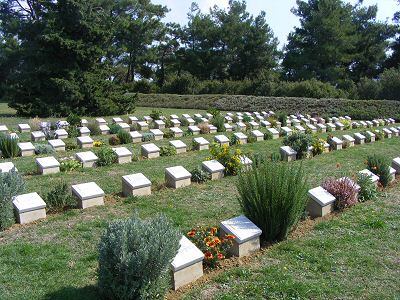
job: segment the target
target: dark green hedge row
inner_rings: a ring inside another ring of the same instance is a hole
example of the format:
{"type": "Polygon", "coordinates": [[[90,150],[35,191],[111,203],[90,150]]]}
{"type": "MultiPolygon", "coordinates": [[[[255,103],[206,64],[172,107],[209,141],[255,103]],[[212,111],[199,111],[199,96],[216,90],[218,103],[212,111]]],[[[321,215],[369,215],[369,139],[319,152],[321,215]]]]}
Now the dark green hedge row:
{"type": "Polygon", "coordinates": [[[333,116],[348,115],[355,119],[369,120],[375,118],[392,117],[400,121],[400,104],[398,101],[382,100],[358,100],[336,99],[289,98],[271,97],[244,96],[228,95],[182,95],[160,94],[150,94],[148,95],[140,94],[137,104],[139,106],[197,109],[207,109],[211,106],[223,111],[254,111],[271,110],[277,112],[284,112],[291,114],[298,112],[303,113],[316,114],[322,116],[328,115],[333,116]]]}

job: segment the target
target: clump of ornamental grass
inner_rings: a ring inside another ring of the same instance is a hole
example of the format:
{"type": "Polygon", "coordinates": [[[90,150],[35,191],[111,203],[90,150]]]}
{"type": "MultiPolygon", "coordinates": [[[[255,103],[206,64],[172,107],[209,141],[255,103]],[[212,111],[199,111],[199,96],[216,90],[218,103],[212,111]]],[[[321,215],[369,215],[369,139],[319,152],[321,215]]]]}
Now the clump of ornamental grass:
{"type": "Polygon", "coordinates": [[[379,177],[379,181],[382,185],[383,187],[387,187],[389,184],[391,180],[390,169],[390,162],[386,157],[379,155],[374,154],[376,155],[367,156],[367,160],[366,162],[368,170],[369,170],[373,173],[379,177]]]}

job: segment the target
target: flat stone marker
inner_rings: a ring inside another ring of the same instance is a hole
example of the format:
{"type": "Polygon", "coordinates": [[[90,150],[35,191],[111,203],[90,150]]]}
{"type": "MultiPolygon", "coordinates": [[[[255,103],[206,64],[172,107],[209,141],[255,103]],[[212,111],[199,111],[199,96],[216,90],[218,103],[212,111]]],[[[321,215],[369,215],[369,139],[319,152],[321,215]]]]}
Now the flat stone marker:
{"type": "Polygon", "coordinates": [[[194,135],[196,135],[200,134],[200,128],[196,126],[190,125],[192,126],[188,126],[188,130],[194,135]]]}
{"type": "Polygon", "coordinates": [[[241,132],[236,132],[238,133],[234,133],[235,138],[239,143],[240,144],[247,144],[248,138],[246,134],[245,136],[245,134],[241,132]]]}
{"type": "Polygon", "coordinates": [[[171,121],[173,119],[179,119],[179,116],[175,114],[171,114],[170,117],[171,121]]]}
{"type": "Polygon", "coordinates": [[[99,129],[101,130],[101,134],[103,135],[107,135],[110,134],[110,129],[108,125],[99,125],[99,129]]]}
{"type": "Polygon", "coordinates": [[[13,206],[16,213],[17,221],[20,224],[24,224],[32,222],[41,219],[46,218],[46,204],[42,198],[35,192],[21,195],[14,197],[13,202],[13,206]]]}
{"type": "Polygon", "coordinates": [[[230,124],[232,123],[233,119],[229,116],[225,116],[225,121],[230,124]]]}
{"type": "Polygon", "coordinates": [[[6,125],[0,125],[0,133],[7,133],[8,131],[8,129],[6,125]]]}
{"type": "Polygon", "coordinates": [[[224,176],[224,172],[225,168],[221,163],[216,160],[209,160],[211,161],[206,161],[202,162],[202,169],[207,172],[210,173],[211,176],[211,180],[218,180],[223,178],[224,176]]]}
{"type": "Polygon", "coordinates": [[[279,137],[279,132],[274,128],[269,128],[267,129],[272,135],[273,139],[278,139],[279,137]]]}
{"type": "Polygon", "coordinates": [[[55,130],[55,137],[58,139],[67,139],[68,137],[68,132],[64,129],[57,129],[59,130],[55,130]]]}
{"type": "Polygon", "coordinates": [[[376,184],[377,185],[379,180],[379,176],[376,175],[367,169],[365,169],[359,172],[359,173],[367,176],[371,179],[372,183],[376,184]]]}
{"type": "Polygon", "coordinates": [[[106,125],[107,123],[107,121],[103,118],[96,118],[96,123],[99,125],[106,125]]]}
{"type": "Polygon", "coordinates": [[[180,127],[181,126],[181,122],[177,119],[171,119],[171,123],[173,126],[174,127],[180,127]]]}
{"type": "Polygon", "coordinates": [[[335,125],[337,130],[344,130],[344,125],[340,122],[336,122],[335,125]]]}
{"type": "Polygon", "coordinates": [[[78,145],[81,149],[88,148],[92,148],[93,146],[93,139],[89,136],[85,136],[81,137],[78,137],[77,139],[78,145]]]}
{"type": "Polygon", "coordinates": [[[215,142],[219,143],[221,145],[219,146],[228,145],[229,147],[229,142],[230,142],[229,138],[224,135],[218,135],[214,137],[215,142]]]}
{"type": "Polygon", "coordinates": [[[162,140],[164,135],[164,133],[159,129],[150,129],[150,131],[153,135],[154,136],[154,140],[159,141],[157,140],[162,140]]]}
{"type": "Polygon", "coordinates": [[[373,127],[374,123],[373,125],[373,122],[369,121],[364,122],[367,124],[367,127],[373,127]]]}
{"type": "Polygon", "coordinates": [[[203,252],[196,247],[189,239],[182,235],[180,242],[180,247],[178,252],[171,264],[171,268],[173,273],[174,286],[174,290],[177,290],[181,287],[193,282],[203,276],[203,262],[204,256],[203,252]]]}
{"type": "Polygon", "coordinates": [[[391,137],[392,139],[392,131],[386,128],[383,128],[382,130],[384,133],[385,137],[390,139],[391,137]]]}
{"type": "Polygon", "coordinates": [[[48,143],[55,151],[65,151],[65,142],[64,144],[63,140],[59,139],[55,139],[53,140],[49,140],[48,143]]]}
{"type": "Polygon", "coordinates": [[[226,132],[232,132],[233,130],[233,126],[227,123],[225,123],[224,126],[226,132]]]}
{"type": "Polygon", "coordinates": [[[132,137],[132,142],[134,143],[138,143],[142,142],[142,139],[143,135],[137,131],[132,131],[134,132],[130,132],[130,136],[132,137]]]}
{"type": "Polygon", "coordinates": [[[254,129],[258,129],[260,127],[259,123],[255,122],[256,121],[252,121],[248,123],[250,124],[250,126],[254,129]]]}
{"type": "Polygon", "coordinates": [[[89,123],[87,119],[81,119],[81,126],[87,126],[89,123]]]}
{"type": "Polygon", "coordinates": [[[165,129],[165,122],[161,120],[155,120],[154,123],[155,123],[155,127],[158,129],[165,129]]]}
{"type": "Polygon", "coordinates": [[[283,127],[281,127],[281,129],[284,135],[286,136],[292,134],[292,129],[288,128],[290,127],[285,126],[283,127]]]}
{"type": "Polygon", "coordinates": [[[328,129],[329,127],[332,132],[336,130],[336,126],[335,125],[331,123],[327,123],[326,125],[328,129]]]}
{"type": "Polygon", "coordinates": [[[281,157],[283,161],[287,161],[288,162],[296,160],[297,156],[297,152],[294,150],[289,146],[282,146],[281,148],[280,146],[280,151],[281,157]]]}
{"type": "Polygon", "coordinates": [[[143,157],[150,159],[156,158],[160,156],[160,148],[158,148],[155,144],[151,143],[147,144],[145,144],[141,146],[141,153],[143,157]]]}
{"type": "Polygon", "coordinates": [[[253,130],[251,133],[256,139],[256,141],[263,141],[264,139],[264,135],[261,131],[257,130],[253,130]]]}
{"type": "Polygon", "coordinates": [[[355,141],[355,139],[349,135],[343,135],[343,141],[344,145],[348,148],[350,147],[354,147],[355,141]]]}
{"type": "Polygon", "coordinates": [[[217,127],[216,127],[212,125],[207,125],[209,126],[209,130],[211,134],[217,133],[217,127]]]}
{"type": "Polygon", "coordinates": [[[260,122],[262,124],[260,125],[266,128],[270,128],[271,127],[271,123],[265,120],[260,122]]]}
{"type": "Polygon", "coordinates": [[[122,190],[123,194],[125,197],[134,196],[142,196],[151,195],[151,181],[145,176],[141,173],[136,173],[138,174],[127,175],[122,177],[122,190]]]}
{"type": "Polygon", "coordinates": [[[334,210],[334,203],[336,200],[336,198],[326,190],[320,186],[315,188],[308,191],[308,195],[310,199],[307,205],[306,210],[312,218],[322,217],[330,213],[334,210]]]}
{"type": "Polygon", "coordinates": [[[195,125],[195,121],[191,118],[188,118],[186,119],[189,124],[189,126],[194,126],[195,125]]]}
{"type": "Polygon", "coordinates": [[[306,131],[304,127],[300,125],[297,125],[294,127],[297,131],[305,133],[304,132],[306,131]]]}
{"type": "Polygon", "coordinates": [[[129,119],[128,123],[129,122],[131,124],[135,124],[140,120],[135,116],[129,116],[128,120],[129,119]]]}
{"type": "Polygon", "coordinates": [[[242,122],[237,122],[236,125],[239,130],[245,130],[246,128],[246,124],[242,122]]]}
{"type": "Polygon", "coordinates": [[[311,129],[311,133],[313,133],[313,134],[317,132],[317,127],[315,127],[315,126],[311,124],[307,124],[306,126],[310,131],[311,129]]]}
{"type": "Polygon", "coordinates": [[[389,128],[390,132],[391,130],[394,136],[399,136],[399,130],[396,128],[393,127],[389,128]]]}
{"type": "Polygon", "coordinates": [[[325,133],[326,131],[326,126],[324,124],[320,124],[320,123],[316,125],[318,131],[322,133],[325,133]]]}
{"type": "Polygon", "coordinates": [[[122,123],[125,122],[121,119],[123,118],[118,117],[113,117],[112,120],[113,123],[116,124],[122,123]]]}
{"type": "Polygon", "coordinates": [[[122,122],[124,123],[118,123],[118,124],[121,128],[123,130],[127,132],[130,132],[130,128],[129,124],[122,122]]]}
{"type": "Polygon", "coordinates": [[[372,122],[374,127],[379,127],[380,123],[378,120],[373,120],[372,122]]]}
{"type": "Polygon", "coordinates": [[[166,168],[165,173],[166,186],[172,188],[176,189],[188,186],[191,184],[191,173],[187,171],[184,167],[180,166],[178,166],[174,167],[166,168]]]}
{"type": "Polygon", "coordinates": [[[390,174],[390,182],[394,182],[396,178],[396,173],[397,173],[396,169],[395,169],[391,167],[390,168],[389,172],[390,174]]]}
{"type": "Polygon", "coordinates": [[[118,147],[116,148],[112,148],[113,152],[117,155],[118,159],[118,164],[123,164],[132,162],[132,152],[130,151],[125,147],[118,147]]]}
{"type": "Polygon", "coordinates": [[[36,162],[38,170],[38,173],[44,175],[52,174],[61,172],[60,171],[60,164],[55,157],[43,157],[39,158],[36,158],[36,162]]]}
{"type": "Polygon", "coordinates": [[[29,133],[31,130],[31,128],[29,124],[18,124],[18,129],[20,133],[29,133]]]}
{"type": "Polygon", "coordinates": [[[369,138],[370,142],[375,142],[376,136],[373,132],[369,131],[366,131],[366,134],[369,138]]]}
{"type": "Polygon", "coordinates": [[[355,142],[355,143],[360,145],[365,143],[365,141],[366,137],[360,133],[356,133],[354,134],[355,142]]]}
{"type": "Polygon", "coordinates": [[[0,163],[0,173],[7,173],[14,169],[15,169],[16,173],[18,171],[15,166],[12,162],[7,162],[3,163],[0,163]]]}
{"type": "Polygon", "coordinates": [[[31,140],[36,142],[39,141],[45,141],[45,134],[41,131],[35,131],[31,133],[31,140]]]}
{"type": "Polygon", "coordinates": [[[205,138],[201,137],[197,138],[194,138],[193,141],[197,150],[207,150],[209,149],[209,145],[210,143],[205,138]]]}
{"type": "Polygon", "coordinates": [[[295,126],[300,125],[301,122],[296,118],[297,119],[293,119],[292,122],[292,126],[295,126]]]}
{"type": "Polygon", "coordinates": [[[22,157],[31,156],[33,156],[35,153],[35,149],[34,145],[30,142],[22,142],[24,143],[19,143],[17,144],[19,149],[20,149],[20,153],[22,157]]]}
{"type": "Polygon", "coordinates": [[[169,144],[176,149],[176,152],[177,154],[186,153],[187,149],[187,145],[183,142],[179,140],[174,140],[169,142],[169,144]]]}
{"type": "Polygon", "coordinates": [[[343,141],[336,137],[334,137],[331,139],[333,144],[333,149],[336,150],[341,150],[343,145],[343,141]]]}
{"type": "Polygon", "coordinates": [[[345,116],[344,118],[349,121],[351,121],[353,119],[349,116],[345,116]]]}
{"type": "Polygon", "coordinates": [[[362,125],[360,126],[367,127],[367,123],[364,121],[359,121],[360,122],[358,123],[362,125]]]}
{"type": "Polygon", "coordinates": [[[137,125],[138,125],[140,130],[142,131],[144,130],[148,130],[149,126],[148,128],[148,123],[147,123],[143,121],[139,121],[138,123],[137,121],[137,125]]]}
{"type": "Polygon", "coordinates": [[[186,119],[188,119],[192,117],[188,114],[182,114],[182,116],[186,119]]]}
{"type": "Polygon", "coordinates": [[[243,155],[239,157],[241,166],[242,166],[242,171],[246,171],[250,169],[253,163],[253,161],[251,159],[244,155],[243,155]]]}
{"type": "Polygon", "coordinates": [[[150,123],[154,120],[149,116],[144,116],[143,118],[145,122],[150,123]]]}
{"type": "Polygon", "coordinates": [[[79,128],[80,136],[82,137],[86,137],[90,136],[90,130],[86,127],[81,127],[79,128]]]}
{"type": "Polygon", "coordinates": [[[318,124],[318,120],[315,118],[310,118],[310,123],[313,125],[317,125],[318,124]]]}
{"type": "Polygon", "coordinates": [[[397,174],[400,174],[400,157],[398,157],[392,160],[392,168],[395,169],[397,174]]]}
{"type": "Polygon", "coordinates": [[[183,132],[180,128],[176,127],[171,127],[170,130],[172,132],[174,137],[181,137],[183,136],[183,132]]]}
{"type": "Polygon", "coordinates": [[[245,216],[240,216],[221,222],[221,236],[230,235],[235,236],[232,247],[229,250],[232,255],[239,257],[247,256],[254,252],[258,251],[260,248],[260,237],[262,233],[261,229],[260,229],[245,216]]]}
{"type": "Polygon", "coordinates": [[[90,183],[85,183],[72,186],[72,194],[77,198],[78,202],[78,208],[85,209],[90,207],[104,205],[104,198],[105,192],[94,182],[88,182],[90,183]]]}
{"type": "Polygon", "coordinates": [[[98,158],[94,153],[90,151],[85,151],[87,152],[79,152],[75,154],[76,159],[82,163],[83,168],[91,168],[95,167],[98,158]]]}

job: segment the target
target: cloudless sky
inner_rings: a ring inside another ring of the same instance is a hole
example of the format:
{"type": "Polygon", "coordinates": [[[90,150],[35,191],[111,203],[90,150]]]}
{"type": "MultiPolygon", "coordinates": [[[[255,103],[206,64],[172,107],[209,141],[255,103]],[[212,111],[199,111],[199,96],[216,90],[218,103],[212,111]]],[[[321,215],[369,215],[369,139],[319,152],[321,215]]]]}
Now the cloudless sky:
{"type": "MultiPolygon", "coordinates": [[[[265,11],[267,20],[275,35],[280,40],[280,46],[282,46],[286,43],[289,32],[291,32],[294,27],[299,25],[298,18],[292,14],[290,9],[296,6],[296,0],[247,0],[247,9],[251,14],[256,15],[261,11],[265,11]]],[[[152,0],[153,3],[160,4],[167,6],[170,10],[165,20],[167,22],[176,22],[182,24],[187,24],[187,14],[192,2],[197,2],[202,10],[204,12],[208,12],[209,8],[215,5],[221,7],[227,7],[229,0],[199,0],[195,1],[189,0],[152,0]]],[[[384,21],[386,20],[391,21],[395,12],[400,10],[400,6],[398,5],[396,0],[364,0],[364,6],[378,4],[378,19],[384,21]]],[[[344,0],[353,4],[358,2],[357,0],[344,0]]]]}

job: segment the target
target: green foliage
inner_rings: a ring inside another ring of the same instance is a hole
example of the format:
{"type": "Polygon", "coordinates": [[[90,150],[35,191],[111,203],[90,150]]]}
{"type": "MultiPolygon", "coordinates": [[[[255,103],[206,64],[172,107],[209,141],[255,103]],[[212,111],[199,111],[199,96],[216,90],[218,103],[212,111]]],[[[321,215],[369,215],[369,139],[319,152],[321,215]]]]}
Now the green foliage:
{"type": "Polygon", "coordinates": [[[220,162],[225,168],[224,172],[227,175],[235,176],[239,173],[242,167],[240,157],[241,159],[241,153],[240,149],[236,149],[232,151],[227,145],[220,146],[220,145],[215,143],[210,146],[210,160],[214,159],[220,162]]]}
{"type": "Polygon", "coordinates": [[[174,137],[174,132],[169,129],[165,131],[163,136],[165,139],[169,139],[174,137]]]}
{"type": "Polygon", "coordinates": [[[213,107],[209,107],[207,110],[207,113],[211,114],[213,117],[214,118],[219,115],[221,115],[221,112],[217,109],[213,107]]]}
{"type": "Polygon", "coordinates": [[[164,216],[159,216],[146,220],[142,220],[136,215],[130,219],[114,221],[107,226],[106,230],[102,236],[99,246],[99,258],[98,283],[100,294],[107,299],[150,299],[163,298],[169,287],[170,264],[178,251],[181,235],[179,231],[175,229],[171,221],[164,216]]]}
{"type": "Polygon", "coordinates": [[[80,119],[79,115],[72,113],[70,113],[67,118],[66,120],[69,124],[71,126],[80,126],[81,124],[81,117],[80,119]]]}
{"type": "Polygon", "coordinates": [[[360,190],[358,194],[358,200],[359,202],[363,202],[376,199],[378,195],[378,191],[375,183],[372,182],[370,177],[367,175],[363,174],[359,174],[357,180],[357,184],[360,186],[360,190]]]}
{"type": "Polygon", "coordinates": [[[11,158],[16,157],[18,156],[20,151],[18,147],[18,143],[19,141],[18,139],[2,133],[0,135],[0,146],[1,156],[4,158],[11,158]]]}
{"type": "Polygon", "coordinates": [[[69,126],[68,130],[67,128],[68,137],[71,138],[76,138],[81,135],[80,134],[79,130],[77,126],[69,126]]]}
{"type": "Polygon", "coordinates": [[[170,146],[161,146],[160,149],[160,156],[173,156],[177,154],[177,152],[175,148],[176,147],[170,146]]]}
{"type": "Polygon", "coordinates": [[[50,145],[46,144],[35,144],[35,154],[37,155],[46,154],[50,154],[55,152],[55,151],[50,145]]]}
{"type": "Polygon", "coordinates": [[[397,69],[395,68],[385,70],[381,76],[380,81],[381,89],[380,98],[382,99],[395,100],[399,101],[400,99],[400,92],[399,94],[400,86],[400,65],[397,69]]]}
{"type": "Polygon", "coordinates": [[[25,183],[22,177],[14,169],[9,172],[4,173],[0,173],[0,232],[8,228],[15,223],[14,216],[12,198],[23,193],[25,189],[25,183]]]}
{"type": "Polygon", "coordinates": [[[313,150],[312,149],[313,155],[314,156],[319,155],[323,153],[324,153],[325,149],[325,141],[322,139],[314,136],[312,144],[313,150]]]}
{"type": "Polygon", "coordinates": [[[210,179],[210,174],[202,169],[203,168],[197,167],[190,172],[192,174],[191,181],[193,182],[200,183],[198,184],[204,183],[210,179]]]}
{"type": "Polygon", "coordinates": [[[160,118],[162,115],[163,114],[161,110],[152,110],[152,111],[149,116],[154,120],[160,120],[160,118]]]}
{"type": "Polygon", "coordinates": [[[109,139],[109,145],[113,146],[118,145],[122,144],[121,143],[121,142],[118,136],[111,136],[109,139]]]}
{"type": "Polygon", "coordinates": [[[313,140],[312,136],[306,134],[301,132],[294,132],[290,135],[285,137],[283,141],[283,145],[288,146],[289,146],[297,152],[297,158],[303,158],[307,155],[308,151],[308,148],[313,145],[313,140]]]}
{"type": "Polygon", "coordinates": [[[152,140],[153,138],[153,134],[151,133],[143,133],[142,136],[142,142],[148,142],[152,140]]]}
{"type": "Polygon", "coordinates": [[[379,181],[382,185],[383,187],[387,187],[389,184],[391,179],[390,172],[390,161],[385,157],[381,155],[376,155],[376,154],[367,157],[367,168],[373,173],[379,177],[379,181]]]}
{"type": "Polygon", "coordinates": [[[117,162],[118,157],[117,156],[113,150],[111,148],[103,146],[104,147],[100,147],[98,151],[96,153],[97,158],[98,156],[98,160],[96,161],[96,165],[99,166],[109,166],[117,162]]]}
{"type": "Polygon", "coordinates": [[[70,151],[78,149],[78,146],[76,142],[68,141],[66,141],[65,144],[66,151],[70,151]]]}
{"type": "Polygon", "coordinates": [[[285,239],[292,228],[297,224],[304,212],[307,201],[307,180],[304,172],[302,166],[296,166],[274,162],[266,162],[253,167],[251,171],[240,174],[237,184],[237,188],[239,193],[239,202],[244,214],[262,230],[262,239],[269,242],[279,241],[285,239]]]}
{"type": "Polygon", "coordinates": [[[129,132],[126,131],[122,129],[118,132],[117,136],[119,139],[122,145],[123,144],[127,144],[132,143],[132,137],[129,132]]]}
{"type": "Polygon", "coordinates": [[[282,112],[278,114],[278,120],[281,124],[282,128],[283,127],[287,126],[287,114],[282,112]]]}
{"type": "Polygon", "coordinates": [[[244,115],[242,121],[243,123],[247,123],[251,122],[251,120],[250,116],[245,115],[245,117],[244,115]]]}
{"type": "Polygon", "coordinates": [[[225,121],[224,117],[220,114],[219,114],[212,118],[211,123],[212,125],[216,127],[218,132],[225,132],[225,126],[224,128],[225,121]]]}
{"type": "Polygon", "coordinates": [[[270,158],[272,162],[277,162],[281,161],[281,156],[279,152],[275,152],[271,153],[271,154],[270,158]]]}
{"type": "Polygon", "coordinates": [[[102,134],[102,130],[101,132],[99,125],[95,124],[97,123],[92,122],[88,124],[87,127],[90,130],[91,136],[97,136],[102,134]]]}
{"type": "Polygon", "coordinates": [[[47,210],[50,212],[59,212],[64,210],[64,209],[76,206],[76,199],[71,195],[69,186],[64,182],[57,182],[53,188],[45,195],[44,199],[47,205],[47,210]]]}
{"type": "Polygon", "coordinates": [[[267,130],[264,134],[264,140],[272,140],[273,138],[273,134],[269,131],[267,130]]]}
{"type": "Polygon", "coordinates": [[[110,130],[110,134],[116,134],[123,128],[118,124],[114,123],[109,126],[110,130]]]}
{"type": "Polygon", "coordinates": [[[189,122],[185,117],[181,116],[179,119],[179,122],[180,120],[182,126],[187,127],[185,126],[189,126],[189,122]]]}
{"type": "Polygon", "coordinates": [[[65,160],[64,159],[61,163],[60,161],[60,171],[63,172],[69,172],[81,169],[82,168],[82,164],[78,161],[74,159],[69,159],[65,160]]]}

